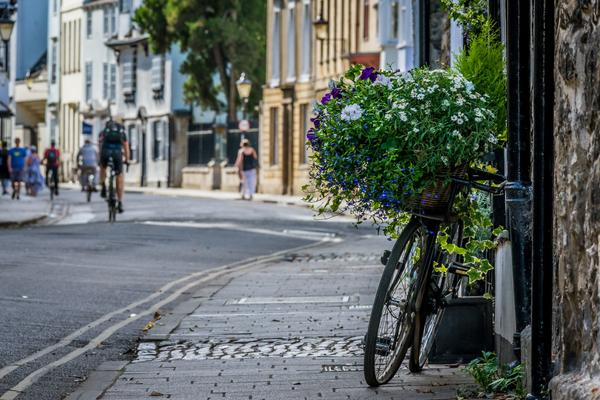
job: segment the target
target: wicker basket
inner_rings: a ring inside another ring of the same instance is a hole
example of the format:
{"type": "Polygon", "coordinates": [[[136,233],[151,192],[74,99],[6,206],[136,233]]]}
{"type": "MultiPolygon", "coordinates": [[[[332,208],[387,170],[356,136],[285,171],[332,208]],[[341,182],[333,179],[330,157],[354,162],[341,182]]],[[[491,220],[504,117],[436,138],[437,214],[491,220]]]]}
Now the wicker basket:
{"type": "MultiPolygon", "coordinates": [[[[423,191],[420,196],[410,202],[408,206],[409,210],[419,214],[428,213],[437,213],[447,211],[451,205],[455,194],[455,184],[452,182],[444,182],[444,180],[440,180],[423,191]]],[[[466,173],[466,168],[460,168],[455,170],[450,174],[443,172],[439,176],[446,176],[450,175],[456,177],[463,177],[466,173]]]]}

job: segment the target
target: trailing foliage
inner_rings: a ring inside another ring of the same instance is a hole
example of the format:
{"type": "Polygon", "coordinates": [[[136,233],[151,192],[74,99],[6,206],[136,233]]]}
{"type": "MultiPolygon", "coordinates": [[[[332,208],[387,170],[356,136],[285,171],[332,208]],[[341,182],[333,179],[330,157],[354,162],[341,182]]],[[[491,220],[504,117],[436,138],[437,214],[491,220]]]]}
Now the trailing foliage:
{"type": "Polygon", "coordinates": [[[506,76],[504,70],[504,46],[500,40],[497,30],[494,26],[492,21],[486,19],[481,26],[478,33],[472,35],[469,48],[463,51],[457,56],[454,67],[475,85],[476,90],[489,96],[491,106],[495,114],[496,134],[502,138],[506,138],[506,122],[507,118],[506,101],[506,76]]]}
{"type": "Polygon", "coordinates": [[[263,0],[144,0],[142,6],[136,10],[134,20],[142,30],[148,34],[153,51],[163,53],[170,50],[173,45],[178,45],[187,56],[181,68],[182,73],[189,76],[183,88],[188,101],[198,103],[214,111],[227,111],[229,118],[234,119],[239,102],[235,82],[243,71],[253,82],[253,89],[249,102],[250,109],[257,104],[261,95],[261,87],[264,82],[266,58],[266,7],[263,0]]]}
{"type": "Polygon", "coordinates": [[[523,383],[523,365],[515,363],[508,365],[500,365],[495,353],[490,352],[483,352],[481,357],[473,360],[465,367],[466,371],[472,376],[479,385],[484,393],[492,394],[493,393],[502,393],[511,395],[513,399],[518,400],[525,399],[526,393],[523,383]]]}

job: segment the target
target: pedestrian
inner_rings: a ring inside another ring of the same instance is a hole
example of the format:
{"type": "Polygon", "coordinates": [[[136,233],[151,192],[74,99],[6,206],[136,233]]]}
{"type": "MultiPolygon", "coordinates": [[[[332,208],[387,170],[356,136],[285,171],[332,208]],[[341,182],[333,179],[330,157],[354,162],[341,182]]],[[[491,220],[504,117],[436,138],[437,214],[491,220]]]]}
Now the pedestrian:
{"type": "Polygon", "coordinates": [[[29,196],[35,197],[43,189],[45,180],[41,172],[41,160],[38,154],[36,146],[31,146],[30,150],[31,152],[30,156],[27,159],[27,180],[29,191],[29,196]]]}
{"type": "Polygon", "coordinates": [[[242,139],[242,146],[238,153],[238,154],[235,164],[241,176],[242,182],[242,199],[252,200],[256,190],[256,184],[258,163],[258,159],[256,151],[251,145],[249,139],[242,139]]]}
{"type": "Polygon", "coordinates": [[[57,195],[59,194],[58,190],[59,180],[58,169],[61,163],[60,157],[60,150],[56,147],[56,143],[53,139],[51,142],[50,148],[46,149],[44,153],[44,157],[42,161],[46,166],[46,174],[45,178],[46,184],[50,189],[50,190],[54,190],[54,194],[57,195]],[[49,182],[49,175],[52,171],[52,178],[53,182],[49,182]]]}
{"type": "Polygon", "coordinates": [[[1,141],[0,144],[0,185],[2,188],[2,195],[8,195],[8,188],[10,181],[10,174],[8,164],[8,145],[6,141],[1,141]]]}
{"type": "Polygon", "coordinates": [[[20,146],[20,138],[15,138],[15,147],[11,148],[8,152],[8,165],[13,188],[12,199],[20,200],[20,194],[21,184],[24,179],[24,174],[26,158],[26,149],[20,146]]]}

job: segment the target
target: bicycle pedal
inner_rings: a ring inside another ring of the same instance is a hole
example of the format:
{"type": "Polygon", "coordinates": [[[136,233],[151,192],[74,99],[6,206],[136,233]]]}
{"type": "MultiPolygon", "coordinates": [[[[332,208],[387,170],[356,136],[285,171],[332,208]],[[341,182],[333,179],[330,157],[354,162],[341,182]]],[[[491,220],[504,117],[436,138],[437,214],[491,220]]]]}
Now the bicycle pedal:
{"type": "Polygon", "coordinates": [[[389,250],[385,250],[380,260],[383,265],[387,265],[387,263],[391,254],[391,251],[389,250]]]}

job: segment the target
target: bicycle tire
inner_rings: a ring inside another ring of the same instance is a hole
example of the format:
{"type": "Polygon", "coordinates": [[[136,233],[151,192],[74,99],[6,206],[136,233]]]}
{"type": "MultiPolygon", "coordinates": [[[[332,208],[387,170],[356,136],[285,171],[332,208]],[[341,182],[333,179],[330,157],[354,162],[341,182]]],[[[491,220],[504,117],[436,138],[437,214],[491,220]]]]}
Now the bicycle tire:
{"type": "MultiPolygon", "coordinates": [[[[418,373],[422,371],[432,349],[434,340],[445,310],[442,297],[447,295],[452,296],[456,296],[452,291],[455,284],[455,278],[453,274],[437,273],[431,264],[428,269],[427,274],[427,283],[422,286],[420,296],[423,296],[423,307],[415,315],[415,328],[412,347],[409,362],[409,370],[413,373],[418,373]]],[[[449,254],[442,251],[436,243],[436,261],[441,264],[447,265],[456,260],[456,254],[449,254]]],[[[451,243],[458,244],[462,241],[462,223],[456,223],[451,226],[451,232],[450,237],[451,243]]]]}
{"type": "Polygon", "coordinates": [[[423,239],[426,235],[419,220],[414,217],[404,229],[396,242],[388,259],[377,290],[365,340],[364,365],[364,374],[366,382],[371,386],[378,386],[391,380],[401,365],[412,342],[414,313],[408,312],[412,307],[412,299],[415,288],[420,262],[414,262],[414,254],[417,248],[423,244],[423,239]],[[405,283],[404,290],[405,299],[399,300],[393,296],[401,283],[405,283]],[[389,326],[389,317],[395,318],[390,307],[394,307],[398,315],[393,327],[389,326]],[[380,328],[383,320],[385,329],[392,328],[393,333],[385,332],[380,336],[380,328]],[[378,356],[385,356],[388,360],[378,360],[378,356]]]}
{"type": "Polygon", "coordinates": [[[88,187],[87,192],[87,196],[86,198],[88,203],[91,202],[92,192],[91,188],[88,187]]]}

